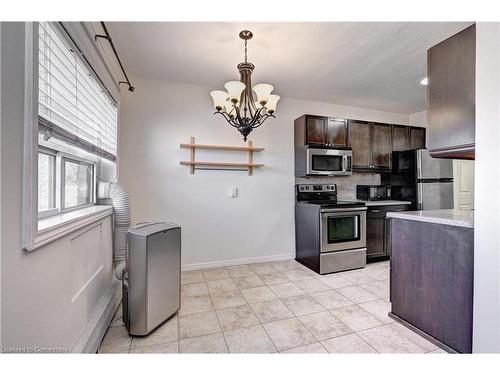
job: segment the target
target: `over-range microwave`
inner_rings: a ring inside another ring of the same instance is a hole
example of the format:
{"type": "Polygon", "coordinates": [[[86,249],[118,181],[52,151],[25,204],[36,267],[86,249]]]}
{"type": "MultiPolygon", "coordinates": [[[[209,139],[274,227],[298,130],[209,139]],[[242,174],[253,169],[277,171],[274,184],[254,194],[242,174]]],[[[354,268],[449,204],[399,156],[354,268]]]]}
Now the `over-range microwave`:
{"type": "Polygon", "coordinates": [[[310,147],[299,147],[295,149],[295,176],[341,176],[352,175],[352,150],[348,149],[322,148],[310,147]]]}

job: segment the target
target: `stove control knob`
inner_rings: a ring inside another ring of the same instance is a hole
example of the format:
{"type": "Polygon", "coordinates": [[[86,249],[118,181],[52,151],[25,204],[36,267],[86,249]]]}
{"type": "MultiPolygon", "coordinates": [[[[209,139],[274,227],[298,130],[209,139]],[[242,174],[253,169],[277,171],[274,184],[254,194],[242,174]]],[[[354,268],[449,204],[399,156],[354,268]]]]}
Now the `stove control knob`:
{"type": "Polygon", "coordinates": [[[310,189],[310,186],[307,186],[305,187],[307,191],[308,190],[310,189]]]}

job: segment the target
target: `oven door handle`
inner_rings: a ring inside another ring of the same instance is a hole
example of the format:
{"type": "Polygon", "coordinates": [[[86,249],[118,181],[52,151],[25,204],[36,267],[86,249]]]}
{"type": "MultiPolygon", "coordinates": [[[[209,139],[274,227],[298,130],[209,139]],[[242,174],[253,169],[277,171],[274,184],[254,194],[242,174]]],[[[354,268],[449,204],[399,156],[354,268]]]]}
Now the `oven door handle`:
{"type": "Polygon", "coordinates": [[[362,211],[366,211],[367,209],[365,205],[364,207],[360,207],[342,208],[337,208],[325,209],[321,209],[321,213],[332,213],[343,212],[362,211]]]}

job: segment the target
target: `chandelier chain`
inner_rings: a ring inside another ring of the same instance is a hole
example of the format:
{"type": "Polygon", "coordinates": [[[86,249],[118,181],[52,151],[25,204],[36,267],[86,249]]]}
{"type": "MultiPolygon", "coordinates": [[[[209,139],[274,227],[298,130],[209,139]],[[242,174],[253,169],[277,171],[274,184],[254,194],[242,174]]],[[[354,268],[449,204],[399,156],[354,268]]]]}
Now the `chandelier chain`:
{"type": "Polygon", "coordinates": [[[245,63],[247,63],[247,40],[244,41],[245,47],[244,46],[245,57],[245,63]]]}

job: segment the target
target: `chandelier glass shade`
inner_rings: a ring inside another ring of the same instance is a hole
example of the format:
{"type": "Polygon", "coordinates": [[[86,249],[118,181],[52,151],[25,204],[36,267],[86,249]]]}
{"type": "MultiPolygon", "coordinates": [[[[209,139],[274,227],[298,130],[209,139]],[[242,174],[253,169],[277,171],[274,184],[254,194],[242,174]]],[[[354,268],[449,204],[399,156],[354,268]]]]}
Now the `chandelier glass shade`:
{"type": "Polygon", "coordinates": [[[248,29],[240,32],[239,37],[244,40],[245,46],[245,61],[237,65],[240,76],[240,81],[229,81],[224,84],[226,91],[216,90],[210,92],[216,112],[215,113],[223,116],[230,125],[234,127],[242,134],[244,141],[252,130],[263,124],[266,119],[270,117],[275,118],[274,114],[280,97],[272,94],[274,87],[267,83],[263,83],[257,84],[252,87],[251,76],[255,66],[247,61],[247,41],[254,36],[248,29]]]}

